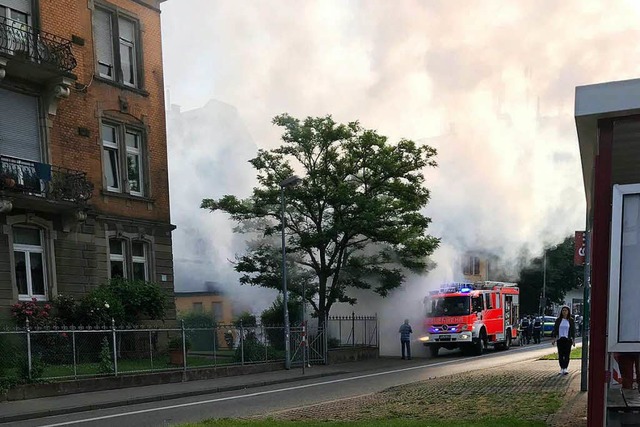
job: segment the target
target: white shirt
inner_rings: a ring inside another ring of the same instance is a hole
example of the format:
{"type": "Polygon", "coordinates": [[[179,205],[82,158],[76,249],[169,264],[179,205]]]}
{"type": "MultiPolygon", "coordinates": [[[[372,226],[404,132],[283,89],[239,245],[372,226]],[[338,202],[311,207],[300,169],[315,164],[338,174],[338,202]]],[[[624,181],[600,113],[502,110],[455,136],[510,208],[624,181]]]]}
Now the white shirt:
{"type": "Polygon", "coordinates": [[[566,319],[562,319],[562,320],[559,326],[559,338],[569,338],[570,322],[566,319]]]}

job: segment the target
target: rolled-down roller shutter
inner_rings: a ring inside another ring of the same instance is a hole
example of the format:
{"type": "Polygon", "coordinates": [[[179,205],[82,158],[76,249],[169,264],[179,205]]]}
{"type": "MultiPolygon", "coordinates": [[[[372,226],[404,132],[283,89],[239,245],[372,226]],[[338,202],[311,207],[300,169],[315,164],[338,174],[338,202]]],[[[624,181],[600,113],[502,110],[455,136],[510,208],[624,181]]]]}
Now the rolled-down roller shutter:
{"type": "Polygon", "coordinates": [[[8,156],[40,162],[41,160],[41,148],[39,126],[38,98],[10,91],[4,89],[0,89],[0,155],[8,156]]]}
{"type": "Polygon", "coordinates": [[[7,7],[14,10],[30,15],[31,11],[31,0],[2,0],[0,7],[7,7]]]}

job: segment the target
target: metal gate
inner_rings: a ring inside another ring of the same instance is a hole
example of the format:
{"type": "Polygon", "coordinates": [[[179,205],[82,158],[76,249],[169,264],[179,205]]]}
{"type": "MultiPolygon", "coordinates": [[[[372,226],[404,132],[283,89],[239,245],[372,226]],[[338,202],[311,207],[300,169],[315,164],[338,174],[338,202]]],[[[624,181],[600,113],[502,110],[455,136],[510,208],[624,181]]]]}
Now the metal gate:
{"type": "Polygon", "coordinates": [[[290,328],[291,334],[291,361],[292,365],[302,365],[304,360],[308,365],[315,364],[327,364],[327,339],[325,329],[312,324],[307,324],[306,332],[302,325],[293,326],[290,328]],[[306,334],[306,340],[304,339],[306,334]]]}

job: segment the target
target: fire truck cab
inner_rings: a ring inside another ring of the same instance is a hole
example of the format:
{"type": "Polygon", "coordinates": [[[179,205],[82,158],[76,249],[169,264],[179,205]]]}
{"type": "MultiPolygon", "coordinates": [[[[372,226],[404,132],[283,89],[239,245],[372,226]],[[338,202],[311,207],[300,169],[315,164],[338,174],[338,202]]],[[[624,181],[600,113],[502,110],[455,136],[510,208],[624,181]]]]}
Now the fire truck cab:
{"type": "Polygon", "coordinates": [[[481,355],[489,346],[499,349],[508,349],[517,335],[517,322],[519,318],[519,289],[515,283],[488,281],[481,282],[458,282],[444,284],[424,298],[425,307],[424,334],[420,339],[429,349],[432,356],[437,356],[440,348],[452,349],[460,348],[463,354],[481,355]]]}

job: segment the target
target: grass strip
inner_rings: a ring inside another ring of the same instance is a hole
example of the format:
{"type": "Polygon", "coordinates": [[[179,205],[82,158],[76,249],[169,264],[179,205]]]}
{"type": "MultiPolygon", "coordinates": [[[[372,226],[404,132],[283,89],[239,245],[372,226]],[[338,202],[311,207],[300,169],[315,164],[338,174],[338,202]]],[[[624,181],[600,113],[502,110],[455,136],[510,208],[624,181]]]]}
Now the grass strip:
{"type": "Polygon", "coordinates": [[[480,420],[439,420],[417,419],[385,419],[361,421],[289,421],[269,419],[257,420],[220,419],[216,420],[206,420],[199,423],[184,424],[180,427],[230,427],[234,426],[247,427],[326,427],[340,427],[344,426],[363,427],[476,427],[543,427],[546,425],[543,421],[523,420],[511,417],[500,417],[498,418],[488,418],[480,420]]]}
{"type": "MultiPolygon", "coordinates": [[[[570,354],[570,359],[581,359],[582,357],[582,347],[576,347],[578,348],[573,348],[570,354]]],[[[550,354],[541,357],[540,360],[558,360],[559,358],[557,352],[550,354]]]]}

